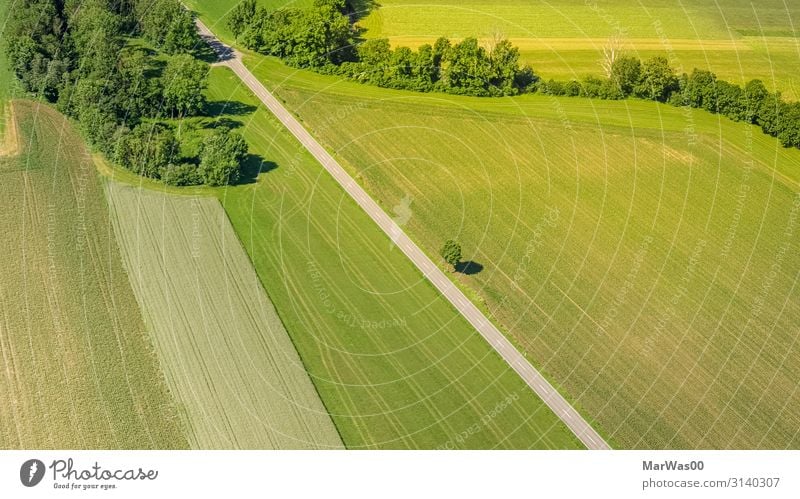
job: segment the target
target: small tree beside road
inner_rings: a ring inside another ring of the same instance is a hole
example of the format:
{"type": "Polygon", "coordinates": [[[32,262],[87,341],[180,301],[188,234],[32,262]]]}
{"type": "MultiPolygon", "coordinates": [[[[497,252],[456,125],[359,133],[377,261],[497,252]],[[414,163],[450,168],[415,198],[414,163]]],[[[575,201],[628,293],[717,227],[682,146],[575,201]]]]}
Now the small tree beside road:
{"type": "Polygon", "coordinates": [[[462,253],[461,247],[459,243],[452,239],[448,239],[444,244],[440,251],[440,254],[445,261],[455,269],[458,264],[461,261],[462,253]]]}

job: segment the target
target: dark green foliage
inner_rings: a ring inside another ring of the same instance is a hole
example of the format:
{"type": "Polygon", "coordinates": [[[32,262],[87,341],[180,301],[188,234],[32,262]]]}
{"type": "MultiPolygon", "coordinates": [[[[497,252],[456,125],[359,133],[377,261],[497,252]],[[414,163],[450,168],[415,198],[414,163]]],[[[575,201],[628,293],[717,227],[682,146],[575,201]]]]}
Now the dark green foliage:
{"type": "Polygon", "coordinates": [[[178,0],[137,0],[135,6],[135,14],[139,30],[143,37],[152,44],[168,53],[184,53],[193,51],[199,42],[199,37],[194,29],[192,14],[183,7],[178,0]]]}
{"type": "Polygon", "coordinates": [[[670,66],[668,60],[663,57],[653,57],[642,64],[641,68],[640,79],[634,86],[634,94],[638,97],[649,100],[661,102],[666,102],[671,94],[679,89],[679,83],[674,71],[670,66]]]}
{"type": "Polygon", "coordinates": [[[641,74],[641,63],[638,58],[630,57],[619,57],[613,63],[611,67],[611,74],[610,79],[615,87],[616,87],[624,98],[633,94],[635,88],[640,84],[641,74]]]}
{"type": "Polygon", "coordinates": [[[58,8],[58,3],[45,0],[29,0],[9,10],[10,15],[3,34],[6,39],[5,44],[11,67],[25,90],[43,96],[52,102],[57,101],[59,88],[66,73],[71,70],[74,63],[74,56],[71,46],[71,42],[67,34],[67,21],[63,11],[58,8]]]}
{"type": "Polygon", "coordinates": [[[744,97],[744,93],[741,87],[721,80],[716,81],[717,105],[717,112],[726,116],[736,121],[741,121],[746,119],[746,103],[744,97]]]}
{"type": "MultiPolygon", "coordinates": [[[[192,16],[177,0],[68,0],[61,2],[26,0],[14,8],[5,32],[9,39],[7,50],[19,79],[26,90],[38,93],[56,103],[59,110],[77,120],[84,137],[96,149],[112,158],[123,167],[150,178],[160,178],[173,185],[192,185],[203,183],[204,179],[197,164],[201,162],[197,157],[181,158],[179,144],[170,127],[157,121],[166,113],[182,117],[200,113],[206,104],[204,93],[210,66],[190,56],[199,40],[192,16]],[[137,41],[129,37],[143,37],[163,52],[177,54],[169,59],[165,67],[151,50],[140,48],[137,41]]],[[[236,172],[225,173],[221,154],[211,155],[212,148],[206,148],[207,164],[214,164],[208,176],[216,183],[237,178],[242,140],[238,135],[231,135],[229,150],[236,160],[236,172]]]]}
{"type": "Polygon", "coordinates": [[[450,93],[483,96],[491,95],[488,89],[491,72],[491,62],[485,50],[479,46],[477,39],[473,38],[467,38],[456,44],[444,55],[441,65],[441,78],[437,87],[450,93]]]}
{"type": "Polygon", "coordinates": [[[235,37],[238,38],[245,30],[252,21],[256,18],[257,8],[255,0],[244,0],[236,5],[230,14],[227,23],[227,25],[235,37]]]}
{"type": "Polygon", "coordinates": [[[204,91],[207,86],[209,70],[209,65],[187,54],[182,54],[170,58],[164,71],[162,78],[164,107],[167,112],[174,113],[181,117],[195,115],[199,113],[206,104],[204,91]]]}
{"type": "Polygon", "coordinates": [[[462,256],[462,252],[460,244],[454,240],[450,239],[445,242],[443,246],[440,250],[440,254],[444,261],[451,265],[455,268],[461,260],[462,256]]]}
{"type": "Polygon", "coordinates": [[[716,75],[709,71],[696,69],[688,77],[685,81],[685,86],[682,90],[684,104],[692,107],[705,109],[710,112],[717,112],[717,86],[716,75]]]}
{"type": "Polygon", "coordinates": [[[239,179],[241,171],[241,164],[247,156],[248,149],[245,140],[240,134],[225,127],[218,127],[204,140],[200,153],[200,163],[199,170],[206,184],[210,186],[221,186],[236,183],[239,179]]]}
{"type": "Polygon", "coordinates": [[[313,69],[323,73],[338,74],[365,83],[384,87],[422,91],[436,90],[457,94],[481,96],[495,96],[514,95],[530,89],[537,79],[531,68],[519,66],[519,51],[507,40],[499,40],[490,51],[480,46],[476,39],[468,38],[455,45],[445,38],[438,39],[434,45],[423,45],[415,52],[406,47],[392,49],[387,39],[372,39],[357,45],[356,31],[349,23],[344,2],[337,0],[317,0],[311,9],[285,8],[269,11],[250,2],[244,2],[235,8],[228,21],[229,27],[247,48],[281,58],[292,66],[313,69]]]}
{"type": "Polygon", "coordinates": [[[746,85],[744,89],[745,111],[745,115],[748,122],[753,123],[757,123],[762,107],[768,99],[770,94],[761,80],[751,80],[746,85]]]}
{"type": "Polygon", "coordinates": [[[203,184],[204,180],[198,166],[192,163],[182,163],[178,165],[169,164],[161,170],[161,179],[166,185],[181,186],[190,186],[203,184]]]}
{"type": "Polygon", "coordinates": [[[778,119],[778,126],[779,132],[777,136],[781,143],[785,147],[796,147],[800,148],[800,103],[796,102],[792,103],[782,103],[780,115],[778,119]]]}
{"type": "Polygon", "coordinates": [[[262,8],[256,8],[254,4],[244,3],[235,9],[228,23],[230,28],[241,42],[250,49],[282,58],[293,66],[305,68],[319,68],[352,60],[356,32],[350,24],[348,18],[340,12],[340,2],[316,2],[314,9],[283,8],[270,12],[262,8]]]}
{"type": "Polygon", "coordinates": [[[172,163],[178,152],[179,145],[172,131],[164,125],[159,123],[142,123],[129,132],[122,132],[117,139],[114,155],[115,162],[128,169],[146,177],[155,178],[160,178],[161,172],[172,163]]]}
{"type": "Polygon", "coordinates": [[[167,53],[172,54],[191,53],[195,51],[201,42],[195,26],[194,20],[192,16],[188,11],[182,10],[180,14],[175,17],[170,26],[164,39],[162,49],[167,53]]]}

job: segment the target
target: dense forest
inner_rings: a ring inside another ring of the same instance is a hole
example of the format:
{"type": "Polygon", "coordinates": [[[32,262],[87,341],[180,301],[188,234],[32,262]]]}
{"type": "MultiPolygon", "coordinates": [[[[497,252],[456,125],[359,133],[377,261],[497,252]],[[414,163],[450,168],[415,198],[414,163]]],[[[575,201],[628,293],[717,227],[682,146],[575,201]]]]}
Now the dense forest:
{"type": "Polygon", "coordinates": [[[229,17],[228,25],[241,44],[260,53],[276,56],[293,66],[341,76],[364,83],[383,87],[427,92],[432,91],[475,96],[503,96],[538,92],[551,95],[612,99],[637,98],[702,109],[727,116],[732,119],[759,125],[765,133],[777,137],[785,147],[800,147],[800,103],[783,101],[779,93],[770,92],[760,80],[752,80],[743,87],[719,79],[709,71],[695,70],[690,74],[677,74],[665,57],[653,57],[645,62],[633,57],[619,56],[610,64],[608,77],[588,77],[582,81],[545,81],[539,78],[530,67],[520,64],[519,50],[506,39],[495,39],[485,48],[474,38],[467,38],[457,43],[441,37],[432,45],[426,44],[413,51],[406,47],[392,48],[388,39],[362,40],[360,30],[351,23],[345,0],[316,0],[312,8],[285,8],[270,10],[257,6],[255,0],[245,0],[238,4],[229,17]]]}
{"type": "Polygon", "coordinates": [[[210,66],[197,57],[204,47],[198,36],[192,15],[176,0],[25,0],[15,4],[6,27],[7,51],[14,72],[25,90],[55,104],[60,111],[77,120],[84,135],[90,144],[120,165],[142,175],[176,185],[223,185],[237,181],[248,148],[240,134],[223,127],[206,136],[195,152],[185,156],[175,129],[176,119],[203,114],[206,104],[203,94],[210,66]]]}

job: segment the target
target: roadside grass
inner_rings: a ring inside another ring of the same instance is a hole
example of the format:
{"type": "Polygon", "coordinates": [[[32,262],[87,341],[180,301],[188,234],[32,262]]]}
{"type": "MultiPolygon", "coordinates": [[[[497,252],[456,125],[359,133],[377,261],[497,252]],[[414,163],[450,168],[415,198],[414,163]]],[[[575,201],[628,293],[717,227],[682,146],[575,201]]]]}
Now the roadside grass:
{"type": "Polygon", "coordinates": [[[0,327],[0,352],[3,364],[0,387],[0,448],[174,449],[187,447],[176,408],[168,391],[114,241],[103,191],[88,153],[81,140],[66,119],[47,106],[20,100],[13,103],[23,151],[17,157],[0,159],[0,190],[2,194],[0,258],[0,307],[4,312],[0,327]]]}
{"type": "MultiPolygon", "coordinates": [[[[254,182],[216,191],[239,237],[250,256],[347,448],[578,448],[580,443],[543,403],[418,272],[321,167],[262,106],[238,118],[252,152],[268,160],[254,182]]],[[[227,68],[213,68],[208,92],[210,101],[231,101],[257,107],[257,101],[227,68]]]]}
{"type": "Polygon", "coordinates": [[[614,102],[532,95],[502,99],[472,98],[385,90],[286,67],[274,59],[249,54],[245,64],[297,114],[326,148],[336,154],[387,210],[410,197],[413,214],[405,228],[429,255],[435,255],[444,240],[454,236],[464,245],[465,258],[483,266],[479,274],[454,276],[458,283],[478,294],[488,311],[539,368],[597,423],[602,433],[623,448],[793,448],[799,446],[800,400],[795,381],[800,370],[794,324],[800,323],[798,231],[800,151],[785,149],[757,128],[703,112],[635,100],[614,102]]]}
{"type": "Polygon", "coordinates": [[[457,39],[471,36],[481,38],[487,43],[498,34],[508,37],[520,48],[522,57],[543,77],[563,80],[601,74],[602,51],[610,36],[619,34],[623,50],[643,58],[666,54],[674,66],[689,73],[694,67],[713,70],[719,77],[735,83],[761,77],[767,85],[783,92],[786,98],[796,99],[800,94],[800,82],[794,69],[800,62],[800,32],[797,27],[800,16],[799,6],[778,0],[769,0],[755,4],[745,0],[730,0],[716,4],[698,0],[683,1],[663,0],[586,2],[573,0],[505,0],[498,2],[475,0],[435,0],[423,3],[409,0],[385,0],[359,23],[364,27],[368,38],[387,37],[395,44],[413,47],[432,42],[441,35],[457,39]]]}
{"type": "Polygon", "coordinates": [[[342,442],[315,390],[292,343],[217,199],[208,197],[177,196],[106,180],[105,185],[114,227],[133,288],[154,341],[169,386],[179,402],[191,447],[201,449],[274,449],[341,448],[342,442]]]}

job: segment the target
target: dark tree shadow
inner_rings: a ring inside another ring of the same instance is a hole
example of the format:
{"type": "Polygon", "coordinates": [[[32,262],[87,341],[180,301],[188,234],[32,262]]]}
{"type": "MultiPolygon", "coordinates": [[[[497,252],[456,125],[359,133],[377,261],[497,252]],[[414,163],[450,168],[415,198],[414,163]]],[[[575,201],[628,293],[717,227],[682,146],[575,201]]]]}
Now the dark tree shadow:
{"type": "Polygon", "coordinates": [[[243,116],[253,113],[258,107],[251,105],[236,101],[213,101],[206,104],[204,111],[205,115],[213,117],[222,115],[235,116],[243,116]]]}
{"type": "Polygon", "coordinates": [[[242,164],[240,178],[237,183],[238,185],[255,183],[260,174],[269,172],[277,168],[278,166],[275,162],[266,160],[259,155],[253,154],[248,154],[248,155],[242,164]]]}
{"type": "Polygon", "coordinates": [[[235,54],[234,50],[217,39],[206,35],[201,34],[199,43],[194,48],[194,55],[199,59],[211,64],[219,62],[225,62],[235,58],[235,54]]]}
{"type": "Polygon", "coordinates": [[[455,267],[455,271],[467,275],[473,275],[481,272],[484,268],[482,264],[476,262],[469,260],[471,261],[463,261],[458,263],[455,267]]]}
{"type": "Polygon", "coordinates": [[[228,128],[232,130],[239,128],[244,124],[240,121],[224,117],[220,117],[222,118],[217,118],[204,122],[203,127],[204,129],[228,128]]]}
{"type": "Polygon", "coordinates": [[[371,11],[381,7],[377,0],[346,0],[346,14],[350,19],[351,23],[354,23],[367,16],[371,11]]]}

